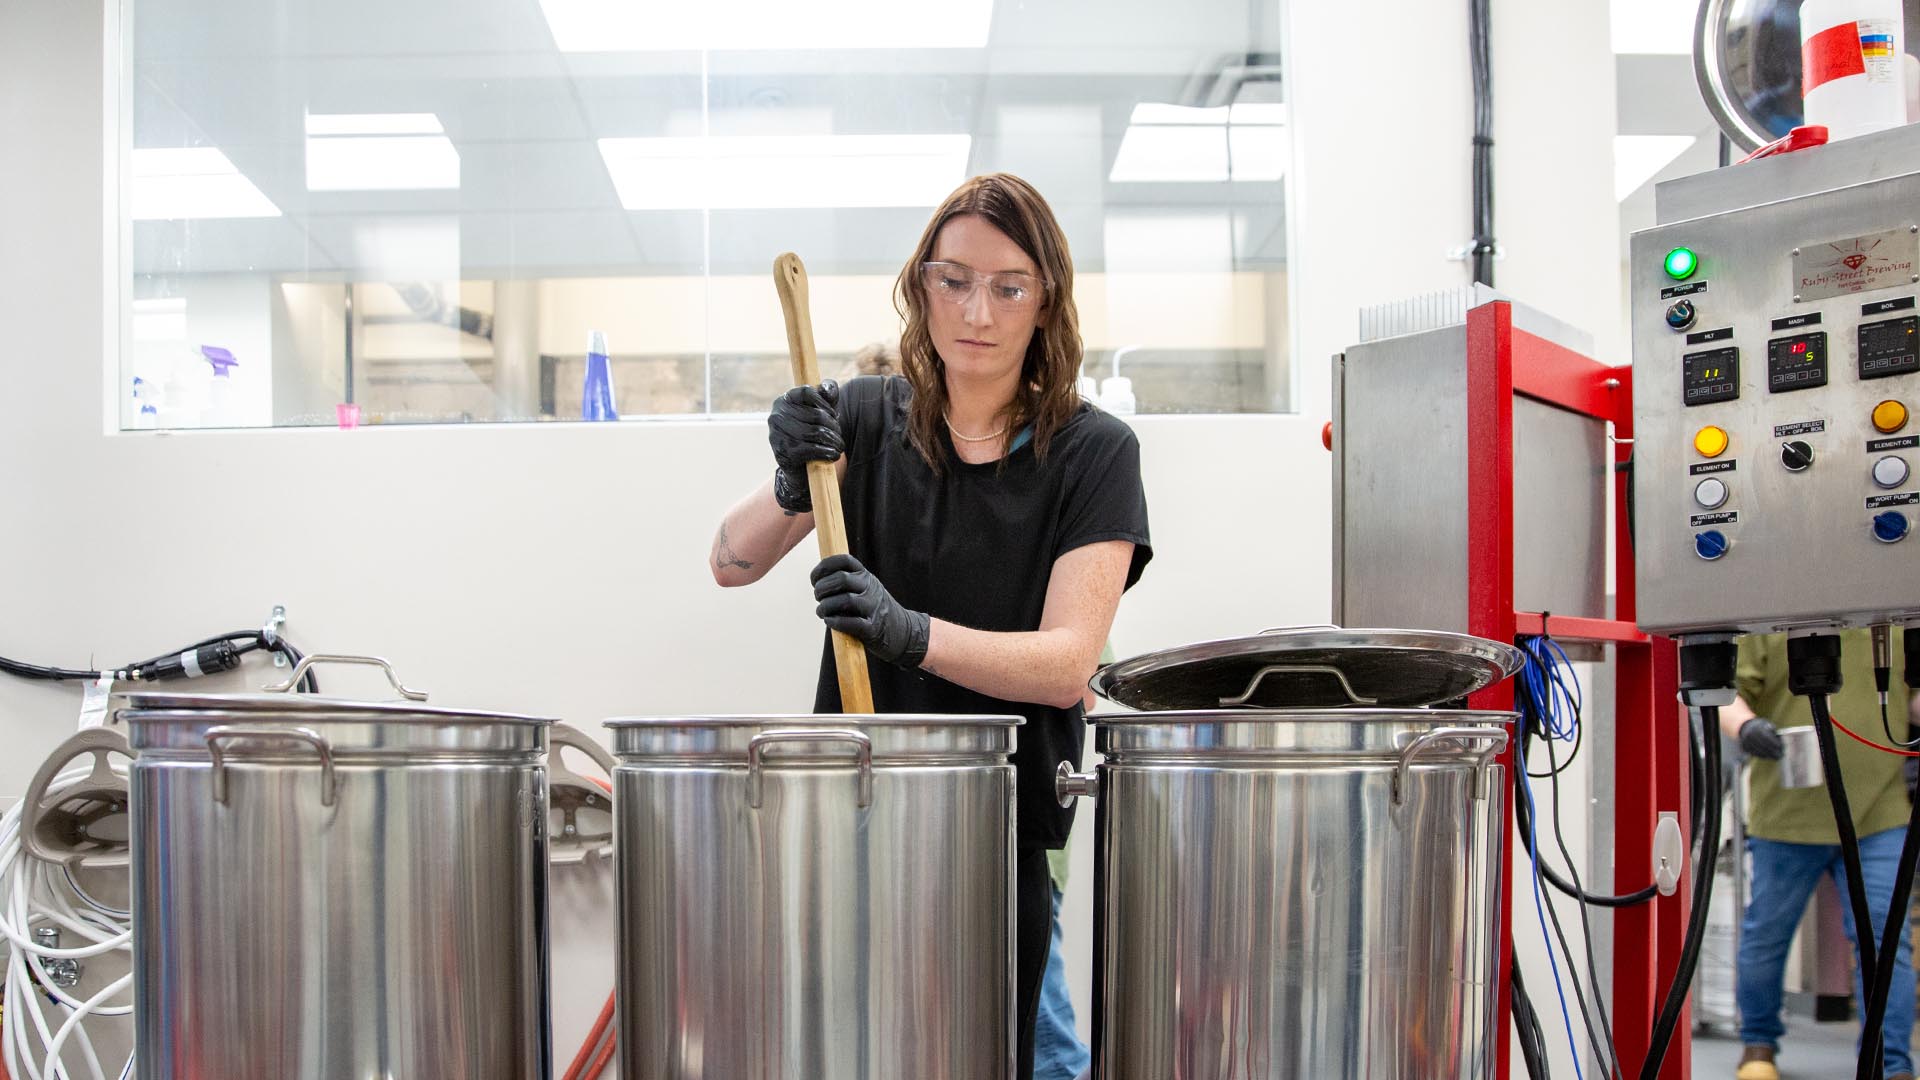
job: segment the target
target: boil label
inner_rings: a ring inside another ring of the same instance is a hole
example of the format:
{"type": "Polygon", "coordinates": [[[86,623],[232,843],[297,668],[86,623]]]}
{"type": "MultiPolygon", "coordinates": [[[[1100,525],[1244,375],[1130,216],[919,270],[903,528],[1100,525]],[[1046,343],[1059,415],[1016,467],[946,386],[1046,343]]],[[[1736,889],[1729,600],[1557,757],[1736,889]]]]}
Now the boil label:
{"type": "Polygon", "coordinates": [[[1710,514],[1695,515],[1690,518],[1690,524],[1694,527],[1698,527],[1733,524],[1738,522],[1738,512],[1722,512],[1710,514]]]}
{"type": "Polygon", "coordinates": [[[1822,420],[1815,420],[1776,426],[1773,430],[1775,438],[1783,438],[1815,433],[1823,433],[1826,429],[1826,422],[1822,420]]]}

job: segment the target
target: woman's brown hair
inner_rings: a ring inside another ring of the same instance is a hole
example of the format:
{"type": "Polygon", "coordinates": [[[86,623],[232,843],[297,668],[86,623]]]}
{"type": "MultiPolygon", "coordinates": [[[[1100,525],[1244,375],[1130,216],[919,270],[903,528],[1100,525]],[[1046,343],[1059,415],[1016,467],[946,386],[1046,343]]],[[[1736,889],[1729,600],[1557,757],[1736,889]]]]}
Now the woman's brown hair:
{"type": "Polygon", "coordinates": [[[919,267],[932,259],[939,234],[948,222],[962,215],[978,215],[1007,236],[1033,260],[1044,283],[1038,325],[1028,347],[1018,387],[1007,413],[1002,455],[1018,432],[1031,425],[1034,453],[1044,459],[1053,434],[1070,419],[1079,404],[1078,377],[1084,355],[1073,296],[1073,267],[1065,235],[1047,202],[1033,186],[1013,174],[997,173],[969,178],[938,207],[896,283],[896,307],[905,322],[900,344],[903,372],[912,387],[908,432],[911,443],[936,474],[942,470],[945,445],[939,433],[949,406],[943,363],[933,345],[927,315],[929,300],[919,267]]]}

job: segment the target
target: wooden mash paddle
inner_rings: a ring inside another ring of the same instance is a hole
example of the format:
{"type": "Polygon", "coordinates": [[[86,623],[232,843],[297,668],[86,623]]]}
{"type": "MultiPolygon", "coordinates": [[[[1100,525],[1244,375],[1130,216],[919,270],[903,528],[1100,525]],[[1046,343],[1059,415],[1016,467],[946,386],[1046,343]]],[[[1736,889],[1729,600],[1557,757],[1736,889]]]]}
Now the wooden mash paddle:
{"type": "MultiPolygon", "coordinates": [[[[803,264],[796,254],[786,253],[775,258],[773,274],[783,309],[795,385],[819,385],[821,379],[810,315],[808,281],[803,264]]],[[[835,462],[809,461],[807,471],[821,558],[850,553],[842,510],[835,462]]],[[[874,712],[865,646],[861,641],[836,630],[832,636],[843,713],[868,715],[874,712]]]]}

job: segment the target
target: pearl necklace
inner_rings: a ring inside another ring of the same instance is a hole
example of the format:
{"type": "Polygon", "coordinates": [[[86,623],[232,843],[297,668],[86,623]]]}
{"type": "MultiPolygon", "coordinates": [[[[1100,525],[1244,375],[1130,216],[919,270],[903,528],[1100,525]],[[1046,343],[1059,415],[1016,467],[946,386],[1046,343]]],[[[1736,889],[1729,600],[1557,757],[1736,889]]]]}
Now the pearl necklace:
{"type": "Polygon", "coordinates": [[[1005,424],[999,429],[989,434],[978,436],[972,436],[961,433],[951,423],[950,416],[943,415],[943,419],[946,423],[952,436],[962,441],[970,443],[977,443],[986,442],[1003,436],[1008,428],[1005,424]]]}

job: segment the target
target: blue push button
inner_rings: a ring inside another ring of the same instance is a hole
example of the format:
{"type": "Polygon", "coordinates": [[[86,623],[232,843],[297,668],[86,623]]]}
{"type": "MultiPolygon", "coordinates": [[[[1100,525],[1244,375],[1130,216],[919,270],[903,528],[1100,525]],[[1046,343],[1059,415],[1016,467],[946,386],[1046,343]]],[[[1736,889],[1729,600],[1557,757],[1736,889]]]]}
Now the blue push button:
{"type": "Polygon", "coordinates": [[[1696,534],[1695,541],[1696,554],[1702,559],[1710,561],[1718,560],[1726,554],[1730,546],[1730,541],[1720,530],[1708,530],[1696,534]]]}
{"type": "Polygon", "coordinates": [[[1910,530],[1910,522],[1906,515],[1900,511],[1888,510],[1875,515],[1872,524],[1873,535],[1878,541],[1891,544],[1903,540],[1910,530]]]}

